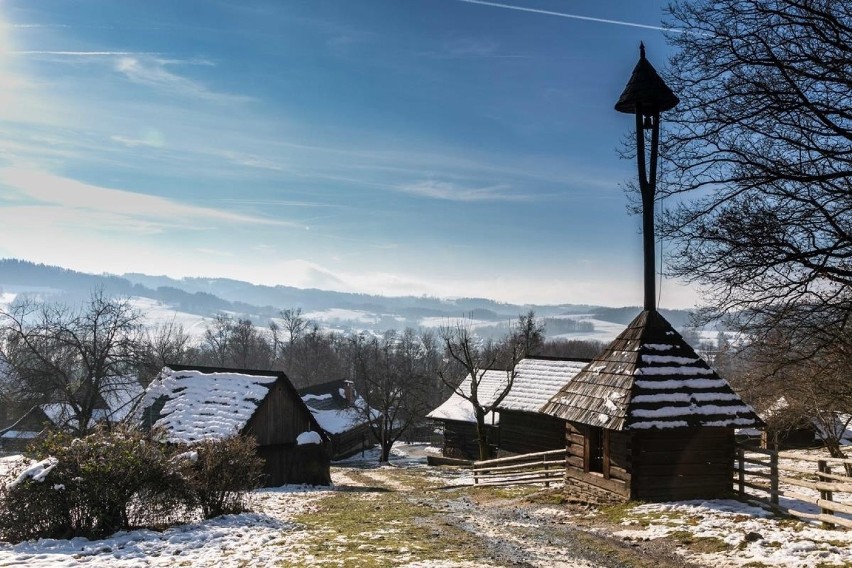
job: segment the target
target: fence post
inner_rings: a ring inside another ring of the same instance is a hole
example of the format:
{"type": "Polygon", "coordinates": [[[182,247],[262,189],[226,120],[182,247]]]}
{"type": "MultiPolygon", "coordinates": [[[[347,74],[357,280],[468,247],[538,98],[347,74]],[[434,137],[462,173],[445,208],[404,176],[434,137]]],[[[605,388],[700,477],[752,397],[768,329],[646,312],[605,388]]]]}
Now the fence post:
{"type": "Polygon", "coordinates": [[[549,471],[549,466],[547,463],[547,455],[543,455],[542,458],[542,462],[544,467],[545,487],[549,488],[550,485],[549,480],[549,476],[548,469],[549,471]]]}
{"type": "Polygon", "coordinates": [[[777,506],[779,503],[779,471],[778,466],[779,460],[777,451],[773,451],[770,457],[770,504],[777,506]]]}
{"type": "MultiPolygon", "coordinates": [[[[819,474],[832,472],[826,460],[818,460],[818,468],[819,474]]],[[[820,489],[820,500],[833,501],[833,492],[830,490],[826,490],[820,489]]],[[[831,478],[822,475],[818,475],[818,479],[820,482],[831,483],[831,478]]],[[[829,522],[823,521],[822,526],[827,529],[831,529],[836,528],[834,524],[829,522]]],[[[821,514],[829,515],[833,515],[833,510],[820,507],[821,514]]]]}
{"type": "Polygon", "coordinates": [[[476,465],[475,461],[473,467],[474,485],[476,485],[479,483],[478,474],[477,464],[476,465]]]}
{"type": "Polygon", "coordinates": [[[738,484],[739,496],[742,501],[745,497],[745,473],[744,450],[741,446],[737,449],[738,467],[738,484]]]}

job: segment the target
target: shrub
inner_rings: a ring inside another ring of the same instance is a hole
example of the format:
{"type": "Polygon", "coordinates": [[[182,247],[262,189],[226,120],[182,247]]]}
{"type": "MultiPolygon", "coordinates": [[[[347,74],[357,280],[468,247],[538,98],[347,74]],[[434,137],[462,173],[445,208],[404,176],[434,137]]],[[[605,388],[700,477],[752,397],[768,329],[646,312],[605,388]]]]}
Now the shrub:
{"type": "Polygon", "coordinates": [[[255,440],[247,436],[201,442],[190,446],[171,446],[151,441],[135,430],[119,428],[111,431],[99,430],[83,438],[73,439],[65,434],[53,434],[28,449],[28,457],[41,461],[24,472],[0,482],[0,539],[13,542],[36,538],[69,538],[75,536],[99,538],[133,526],[159,526],[185,520],[200,510],[204,518],[245,511],[245,492],[260,486],[263,461],[257,456],[255,440]]]}
{"type": "Polygon", "coordinates": [[[45,475],[39,478],[28,478],[0,487],[0,537],[13,541],[36,537],[68,537],[72,536],[101,537],[130,527],[129,507],[134,496],[144,490],[156,494],[173,492],[172,488],[181,486],[180,478],[168,462],[162,446],[149,442],[138,432],[128,429],[109,431],[99,429],[84,438],[73,439],[65,434],[53,434],[33,445],[27,452],[30,457],[43,460],[52,458],[56,465],[45,475]]]}
{"type": "Polygon", "coordinates": [[[210,518],[224,514],[238,513],[246,510],[245,492],[260,487],[262,478],[263,460],[258,456],[256,440],[249,436],[234,436],[225,439],[201,441],[189,447],[189,451],[175,457],[183,463],[181,472],[186,481],[188,492],[194,505],[200,507],[204,518],[210,518]]]}

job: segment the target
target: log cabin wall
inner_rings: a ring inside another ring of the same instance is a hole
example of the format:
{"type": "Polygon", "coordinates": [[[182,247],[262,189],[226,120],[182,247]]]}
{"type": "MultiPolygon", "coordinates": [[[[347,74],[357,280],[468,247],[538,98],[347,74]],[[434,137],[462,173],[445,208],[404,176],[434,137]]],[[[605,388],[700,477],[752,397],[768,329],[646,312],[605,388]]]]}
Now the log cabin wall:
{"type": "Polygon", "coordinates": [[[292,393],[279,381],[274,384],[269,393],[247,424],[245,430],[252,433],[260,446],[294,443],[299,434],[311,430],[318,430],[307,409],[295,393],[292,393]]]}
{"type": "Polygon", "coordinates": [[[296,483],[317,484],[330,484],[328,449],[320,445],[298,446],[296,440],[300,433],[311,430],[320,431],[312,416],[295,391],[279,380],[274,384],[245,427],[243,433],[252,435],[258,441],[258,454],[265,460],[264,471],[266,478],[266,485],[270,487],[296,483]]]}
{"type": "MultiPolygon", "coordinates": [[[[443,420],[444,438],[443,456],[447,457],[474,460],[480,459],[477,431],[475,423],[459,421],[443,420]]],[[[497,428],[486,426],[487,436],[490,445],[496,445],[498,434],[497,428]]]]}
{"type": "Polygon", "coordinates": [[[500,410],[500,441],[499,448],[501,452],[516,454],[532,453],[557,449],[561,449],[565,444],[565,421],[543,414],[504,410],[500,410]]]}
{"type": "Polygon", "coordinates": [[[591,492],[602,491],[622,499],[631,499],[631,436],[627,433],[609,430],[604,430],[600,433],[603,437],[603,464],[600,472],[590,471],[589,464],[590,442],[593,437],[591,431],[592,427],[583,424],[567,422],[565,431],[566,457],[566,484],[580,485],[591,492]]]}
{"type": "Polygon", "coordinates": [[[735,450],[734,430],[730,428],[702,427],[632,433],[631,448],[632,472],[632,495],[635,499],[657,501],[705,498],[722,498],[730,495],[732,490],[733,465],[735,450]]]}
{"type": "Polygon", "coordinates": [[[372,435],[369,425],[363,424],[355,428],[339,433],[331,435],[331,451],[330,455],[332,460],[342,459],[353,455],[370,446],[372,435]]]}

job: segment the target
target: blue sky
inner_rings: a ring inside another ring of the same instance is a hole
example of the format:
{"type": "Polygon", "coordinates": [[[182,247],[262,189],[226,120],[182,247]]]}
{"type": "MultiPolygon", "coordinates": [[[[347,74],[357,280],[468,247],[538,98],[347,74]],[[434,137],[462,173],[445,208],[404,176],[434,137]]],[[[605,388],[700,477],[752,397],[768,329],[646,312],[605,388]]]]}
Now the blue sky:
{"type": "MultiPolygon", "coordinates": [[[[631,131],[632,118],[612,110],[645,41],[650,59],[660,70],[671,52],[659,27],[665,1],[515,0],[495,3],[458,0],[148,0],[141,2],[106,0],[6,0],[0,4],[0,207],[0,254],[97,273],[141,272],[174,276],[224,276],[256,282],[397,295],[480,296],[515,302],[639,305],[642,297],[639,218],[628,214],[622,184],[633,175],[636,167],[616,154],[621,139],[631,131]]],[[[690,288],[664,281],[661,307],[692,306],[696,296],[690,288]]]]}

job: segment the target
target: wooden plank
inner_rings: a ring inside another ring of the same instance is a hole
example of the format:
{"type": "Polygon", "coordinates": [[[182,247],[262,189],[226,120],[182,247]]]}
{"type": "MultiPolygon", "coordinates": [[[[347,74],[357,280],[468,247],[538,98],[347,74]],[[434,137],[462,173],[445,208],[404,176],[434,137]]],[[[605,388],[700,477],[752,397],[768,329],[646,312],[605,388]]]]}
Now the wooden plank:
{"type": "Polygon", "coordinates": [[[554,469],[554,470],[526,472],[522,474],[480,474],[476,476],[480,481],[480,483],[485,483],[489,480],[498,480],[502,481],[521,480],[533,478],[542,478],[559,479],[563,477],[565,472],[565,468],[561,468],[558,470],[554,469]]]}
{"type": "Polygon", "coordinates": [[[582,470],[584,466],[583,458],[574,456],[568,456],[565,461],[566,465],[577,468],[582,470]]]}
{"type": "Polygon", "coordinates": [[[808,461],[813,462],[826,461],[832,464],[848,464],[852,465],[852,459],[848,459],[828,457],[807,456],[789,452],[778,452],[779,457],[785,459],[790,459],[798,461],[808,461]]]}
{"type": "Polygon", "coordinates": [[[563,481],[563,478],[547,479],[525,480],[523,481],[513,481],[502,483],[493,482],[487,483],[482,484],[483,486],[488,487],[505,486],[512,485],[521,485],[541,483],[552,483],[560,481],[563,481]]]}
{"type": "Polygon", "coordinates": [[[590,473],[578,471],[573,469],[567,469],[566,476],[571,479],[575,479],[588,484],[619,495],[629,497],[630,495],[630,487],[622,481],[614,479],[605,479],[601,476],[590,473]]]}
{"type": "Polygon", "coordinates": [[[852,484],[844,483],[822,482],[811,482],[789,477],[784,477],[783,482],[793,485],[823,491],[852,492],[852,484]]]}
{"type": "Polygon", "coordinates": [[[554,456],[565,456],[565,449],[557,449],[548,451],[523,454],[516,456],[512,456],[488,460],[476,461],[475,466],[477,467],[494,464],[500,464],[520,461],[525,460],[529,461],[538,458],[554,456]]]}
{"type": "Polygon", "coordinates": [[[809,470],[786,466],[779,465],[778,469],[781,471],[824,477],[840,481],[844,481],[848,483],[852,483],[852,478],[844,474],[820,472],[816,470],[809,470]]]}
{"type": "Polygon", "coordinates": [[[785,512],[792,516],[807,519],[817,520],[827,524],[835,524],[840,525],[846,528],[852,529],[852,520],[830,515],[806,513],[790,509],[785,509],[785,512]]]}
{"type": "MultiPolygon", "coordinates": [[[[475,465],[472,471],[482,474],[490,472],[501,472],[520,471],[532,469],[540,469],[551,466],[564,467],[565,463],[565,460],[549,460],[547,461],[541,461],[522,463],[495,467],[487,466],[475,465]]],[[[481,464],[483,462],[476,462],[477,464],[481,464]]]]}
{"type": "Polygon", "coordinates": [[[626,470],[622,468],[614,467],[610,467],[610,476],[611,478],[627,482],[631,481],[631,474],[626,470]]]}

